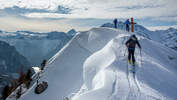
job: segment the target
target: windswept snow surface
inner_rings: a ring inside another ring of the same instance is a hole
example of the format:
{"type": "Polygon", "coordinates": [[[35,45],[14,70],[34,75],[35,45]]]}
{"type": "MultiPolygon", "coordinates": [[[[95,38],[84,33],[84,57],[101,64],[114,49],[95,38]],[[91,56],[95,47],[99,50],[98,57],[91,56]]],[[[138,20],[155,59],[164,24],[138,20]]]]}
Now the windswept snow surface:
{"type": "MultiPolygon", "coordinates": [[[[175,68],[176,60],[172,61],[168,58],[170,56],[175,58],[177,57],[176,52],[163,46],[160,44],[149,40],[142,37],[138,37],[143,48],[142,53],[143,61],[141,65],[141,59],[140,52],[137,48],[136,56],[137,60],[136,72],[135,76],[134,74],[128,70],[127,60],[127,56],[128,55],[124,56],[126,49],[123,41],[127,40],[129,36],[125,34],[121,34],[109,42],[105,47],[88,58],[84,64],[84,78],[85,84],[88,89],[88,91],[75,96],[72,100],[160,100],[171,100],[169,99],[175,100],[177,97],[176,93],[177,86],[175,85],[177,82],[177,78],[176,74],[177,68],[175,68]]],[[[128,66],[131,67],[133,66],[128,66]]]]}
{"type": "Polygon", "coordinates": [[[177,98],[177,66],[176,68],[177,60],[177,52],[158,43],[140,36],[138,38],[142,47],[142,57],[140,56],[140,52],[137,47],[135,55],[137,63],[136,68],[136,75],[132,74],[129,70],[127,62],[127,51],[124,44],[130,35],[131,34],[124,31],[117,30],[109,28],[94,28],[86,32],[82,32],[78,34],[60,51],[53,57],[51,58],[46,67],[43,74],[41,76],[41,81],[47,81],[49,85],[48,89],[41,94],[38,95],[34,93],[35,83],[19,100],[62,100],[62,97],[67,96],[71,97],[71,100],[176,100],[177,98]],[[72,96],[70,95],[75,94],[72,96]]]}

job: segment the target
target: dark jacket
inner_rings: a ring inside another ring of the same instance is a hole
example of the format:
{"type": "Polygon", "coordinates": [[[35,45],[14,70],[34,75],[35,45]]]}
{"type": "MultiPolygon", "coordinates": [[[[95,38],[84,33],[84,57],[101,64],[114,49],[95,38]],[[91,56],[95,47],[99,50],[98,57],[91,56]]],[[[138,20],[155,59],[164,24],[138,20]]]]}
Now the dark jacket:
{"type": "Polygon", "coordinates": [[[140,49],[141,47],[137,39],[133,40],[131,37],[130,39],[126,41],[126,45],[128,48],[135,49],[136,45],[137,44],[140,49]]]}
{"type": "Polygon", "coordinates": [[[112,22],[117,23],[118,22],[117,19],[113,19],[115,20],[112,22]]]}

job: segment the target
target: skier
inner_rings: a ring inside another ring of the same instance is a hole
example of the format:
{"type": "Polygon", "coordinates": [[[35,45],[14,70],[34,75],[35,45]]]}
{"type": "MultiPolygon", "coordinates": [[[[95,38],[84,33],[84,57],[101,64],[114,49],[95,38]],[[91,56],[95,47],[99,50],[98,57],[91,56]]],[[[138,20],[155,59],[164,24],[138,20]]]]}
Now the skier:
{"type": "Polygon", "coordinates": [[[129,39],[130,40],[125,41],[127,42],[125,43],[128,49],[128,63],[131,64],[132,63],[133,66],[135,66],[135,59],[134,54],[136,45],[136,43],[141,50],[141,46],[138,41],[136,37],[136,35],[132,35],[129,39]],[[132,58],[132,62],[131,63],[131,58],[132,58]]]}
{"type": "Polygon", "coordinates": [[[117,21],[116,17],[113,21],[115,29],[116,28],[117,28],[118,19],[117,21]]]}
{"type": "Polygon", "coordinates": [[[130,32],[129,31],[129,25],[130,23],[128,18],[125,22],[126,26],[126,31],[130,32]]]}

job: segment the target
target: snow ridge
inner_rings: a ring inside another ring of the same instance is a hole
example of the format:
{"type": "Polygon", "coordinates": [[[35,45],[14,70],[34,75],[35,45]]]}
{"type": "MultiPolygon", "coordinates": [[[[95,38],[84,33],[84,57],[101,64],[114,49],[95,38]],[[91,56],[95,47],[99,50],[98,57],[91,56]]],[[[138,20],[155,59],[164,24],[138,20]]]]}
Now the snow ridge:
{"type": "Polygon", "coordinates": [[[39,81],[47,81],[49,85],[48,89],[43,93],[39,95],[34,94],[35,83],[19,100],[58,100],[62,100],[62,97],[67,96],[73,93],[76,95],[70,97],[71,100],[160,100],[174,100],[177,98],[176,94],[177,86],[177,71],[176,67],[177,57],[177,52],[159,43],[141,36],[137,35],[138,38],[142,47],[142,59],[138,47],[135,52],[137,64],[135,77],[128,69],[131,66],[127,66],[127,51],[125,45],[123,45],[132,33],[130,33],[120,30],[109,28],[94,28],[88,31],[78,33],[67,45],[54,56],[50,60],[47,65],[45,71],[42,75],[43,76],[39,81]],[[143,63],[141,65],[141,58],[143,63]]]}

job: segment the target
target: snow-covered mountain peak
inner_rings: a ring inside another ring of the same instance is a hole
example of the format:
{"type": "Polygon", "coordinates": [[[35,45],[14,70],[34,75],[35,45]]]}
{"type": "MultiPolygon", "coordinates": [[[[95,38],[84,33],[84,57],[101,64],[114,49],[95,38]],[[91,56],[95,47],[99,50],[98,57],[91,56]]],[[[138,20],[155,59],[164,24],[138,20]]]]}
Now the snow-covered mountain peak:
{"type": "Polygon", "coordinates": [[[135,54],[137,62],[137,69],[135,77],[128,71],[127,62],[127,51],[125,45],[124,45],[126,41],[132,33],[130,33],[120,30],[109,28],[94,28],[88,31],[78,33],[67,45],[54,56],[50,59],[46,67],[44,72],[41,76],[40,82],[44,81],[48,81],[49,87],[43,93],[38,95],[34,93],[35,83],[19,100],[50,100],[62,100],[62,97],[68,96],[72,100],[155,100],[159,99],[168,100],[175,100],[176,96],[177,85],[177,71],[176,66],[177,58],[176,51],[173,50],[164,46],[159,43],[141,36],[137,35],[141,45],[142,45],[142,57],[138,48],[136,50],[135,54]]]}
{"type": "MultiPolygon", "coordinates": [[[[143,26],[138,24],[135,24],[134,27],[134,31],[139,35],[143,36],[147,38],[155,41],[160,42],[164,45],[166,46],[174,49],[177,50],[177,45],[176,47],[177,39],[177,29],[173,28],[170,28],[166,30],[159,30],[153,31],[149,30],[143,26]]],[[[126,27],[124,23],[120,21],[119,23],[118,21],[118,26],[117,24],[118,29],[123,30],[125,30],[125,26],[126,27]]],[[[107,23],[105,24],[104,24],[100,27],[107,27],[114,28],[114,24],[112,23],[107,23]]]]}

